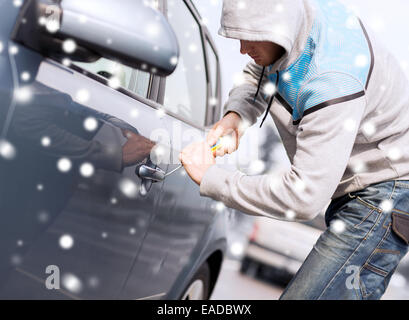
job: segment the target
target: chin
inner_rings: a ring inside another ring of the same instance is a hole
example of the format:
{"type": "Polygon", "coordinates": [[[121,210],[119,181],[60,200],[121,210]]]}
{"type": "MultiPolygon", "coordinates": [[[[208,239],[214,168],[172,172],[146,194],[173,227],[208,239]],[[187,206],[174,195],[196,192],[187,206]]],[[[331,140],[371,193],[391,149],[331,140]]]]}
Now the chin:
{"type": "Polygon", "coordinates": [[[255,63],[260,66],[265,66],[265,63],[263,61],[259,60],[254,60],[255,63]]]}
{"type": "Polygon", "coordinates": [[[263,62],[257,61],[255,61],[256,64],[260,66],[266,67],[270,65],[263,62]]]}

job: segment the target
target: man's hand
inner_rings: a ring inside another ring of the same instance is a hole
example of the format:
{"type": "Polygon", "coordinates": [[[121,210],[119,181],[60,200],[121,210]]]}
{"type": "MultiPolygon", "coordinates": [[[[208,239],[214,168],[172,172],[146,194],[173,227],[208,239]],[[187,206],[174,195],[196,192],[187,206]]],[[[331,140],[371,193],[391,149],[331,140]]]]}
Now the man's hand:
{"type": "Polygon", "coordinates": [[[211,130],[207,136],[206,141],[210,147],[216,144],[219,138],[229,135],[232,140],[228,143],[224,143],[221,148],[216,151],[215,156],[223,157],[226,154],[230,154],[238,149],[240,139],[244,133],[243,124],[241,118],[238,114],[234,112],[230,112],[221,120],[216,123],[211,130]]]}
{"type": "Polygon", "coordinates": [[[150,153],[155,144],[154,142],[148,139],[143,136],[136,134],[128,130],[122,130],[123,136],[129,140],[122,147],[123,166],[126,167],[134,165],[138,163],[150,155],[150,153]]]}
{"type": "Polygon", "coordinates": [[[194,182],[200,185],[204,175],[207,170],[216,163],[215,159],[209,146],[206,142],[201,142],[197,143],[194,143],[185,148],[179,155],[179,159],[190,177],[194,182]]]}

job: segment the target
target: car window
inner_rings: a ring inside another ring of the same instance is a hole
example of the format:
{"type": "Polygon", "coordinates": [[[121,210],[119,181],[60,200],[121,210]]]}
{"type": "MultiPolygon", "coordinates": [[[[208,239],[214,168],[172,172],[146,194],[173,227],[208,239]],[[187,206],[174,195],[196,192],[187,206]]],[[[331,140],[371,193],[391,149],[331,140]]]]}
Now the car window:
{"type": "MultiPolygon", "coordinates": [[[[210,99],[216,99],[218,95],[217,92],[217,82],[218,78],[217,69],[218,65],[217,61],[217,57],[213,48],[208,40],[206,40],[208,63],[209,74],[211,85],[211,94],[210,99]]],[[[212,104],[212,101],[209,102],[212,104]]]]}
{"type": "Polygon", "coordinates": [[[201,33],[199,25],[186,5],[183,1],[169,1],[168,6],[168,18],[178,37],[180,48],[180,55],[177,68],[170,76],[166,78],[166,89],[164,103],[165,108],[200,126],[204,125],[206,111],[207,89],[206,74],[201,33]]]}
{"type": "Polygon", "coordinates": [[[76,62],[72,63],[92,73],[99,75],[108,79],[108,83],[111,87],[116,88],[121,87],[139,95],[147,98],[149,88],[150,74],[121,64],[117,62],[104,58],[100,58],[98,61],[90,63],[76,62]]]}

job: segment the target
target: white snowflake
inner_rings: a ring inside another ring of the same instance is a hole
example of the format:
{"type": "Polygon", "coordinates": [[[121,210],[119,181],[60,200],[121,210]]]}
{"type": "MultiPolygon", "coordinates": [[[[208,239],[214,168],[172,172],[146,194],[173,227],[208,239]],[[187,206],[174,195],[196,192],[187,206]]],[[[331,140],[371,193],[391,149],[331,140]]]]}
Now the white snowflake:
{"type": "Polygon", "coordinates": [[[30,80],[30,76],[31,77],[29,72],[25,71],[21,73],[21,76],[20,76],[23,81],[25,81],[25,82],[30,80]]]}
{"type": "Polygon", "coordinates": [[[265,94],[272,96],[271,95],[275,94],[276,90],[276,88],[275,84],[274,84],[270,82],[271,83],[266,84],[263,89],[265,94]]]}
{"type": "Polygon", "coordinates": [[[236,141],[232,134],[231,134],[224,136],[220,138],[220,142],[224,148],[230,149],[235,148],[236,144],[236,141]]]}
{"type": "Polygon", "coordinates": [[[176,66],[178,62],[178,57],[176,56],[172,56],[170,59],[170,61],[171,65],[172,65],[176,66]]]}
{"type": "Polygon", "coordinates": [[[285,213],[286,218],[291,221],[295,219],[296,215],[296,213],[292,210],[287,210],[285,213]]]}
{"type": "Polygon", "coordinates": [[[249,167],[248,169],[248,173],[251,175],[258,175],[262,173],[265,169],[266,165],[264,161],[260,160],[255,160],[251,162],[249,167]]]}
{"type": "Polygon", "coordinates": [[[86,130],[91,132],[96,130],[98,126],[98,121],[93,117],[88,117],[84,120],[83,125],[86,130]]]}
{"type": "Polygon", "coordinates": [[[282,13],[284,10],[285,9],[283,5],[281,4],[277,4],[275,7],[275,11],[279,13],[282,13]]]}
{"type": "Polygon", "coordinates": [[[121,83],[119,79],[120,78],[115,77],[111,77],[108,82],[108,84],[111,88],[116,89],[118,89],[120,87],[121,83]]]}
{"type": "Polygon", "coordinates": [[[71,65],[72,61],[68,58],[64,58],[62,61],[63,65],[69,67],[71,65]]]}
{"type": "Polygon", "coordinates": [[[346,27],[350,29],[356,29],[360,27],[359,22],[355,15],[351,15],[347,18],[346,23],[346,27]]]}
{"type": "Polygon", "coordinates": [[[216,106],[218,103],[218,99],[215,97],[211,97],[209,100],[209,104],[212,106],[216,106]]]}
{"type": "Polygon", "coordinates": [[[389,200],[384,200],[381,204],[380,206],[382,210],[388,213],[392,211],[393,207],[393,201],[389,200]]]}
{"type": "Polygon", "coordinates": [[[78,18],[79,23],[83,24],[87,22],[88,20],[87,16],[83,15],[80,15],[78,18]]]}
{"type": "Polygon", "coordinates": [[[77,276],[71,273],[67,273],[62,276],[62,283],[65,288],[71,292],[77,294],[81,292],[83,287],[82,282],[77,276]]]}
{"type": "Polygon", "coordinates": [[[59,242],[60,247],[65,250],[68,250],[72,248],[74,244],[74,240],[72,236],[68,234],[65,234],[60,237],[59,242]]]}
{"type": "Polygon", "coordinates": [[[273,27],[273,32],[280,35],[286,35],[287,33],[287,29],[285,25],[277,24],[273,27]]]}
{"type": "Polygon", "coordinates": [[[88,163],[83,163],[80,167],[80,173],[83,177],[88,178],[92,176],[93,175],[95,171],[94,166],[90,163],[86,162],[88,163]]]}
{"type": "Polygon", "coordinates": [[[134,181],[128,178],[124,178],[120,180],[119,184],[119,188],[122,193],[127,197],[129,198],[133,198],[137,197],[138,192],[138,188],[134,181]]]}
{"type": "Polygon", "coordinates": [[[231,253],[235,256],[241,256],[244,252],[244,247],[242,243],[238,241],[234,241],[230,247],[230,249],[231,253]]]}
{"type": "Polygon", "coordinates": [[[345,231],[346,226],[344,222],[341,220],[338,219],[331,222],[330,229],[333,232],[339,234],[345,231]]]}
{"type": "Polygon", "coordinates": [[[18,54],[18,50],[19,51],[17,46],[14,45],[9,47],[9,53],[12,55],[14,55],[18,54]]]}
{"type": "Polygon", "coordinates": [[[247,6],[245,1],[241,0],[237,2],[237,8],[241,10],[247,9],[246,8],[247,6]]]}
{"type": "Polygon", "coordinates": [[[10,142],[6,140],[0,139],[0,156],[7,160],[12,160],[16,157],[17,151],[16,153],[16,148],[10,142]]]}
{"type": "Polygon", "coordinates": [[[41,142],[42,146],[45,147],[49,147],[51,144],[51,138],[47,136],[43,136],[45,137],[42,137],[41,142]]]}
{"type": "Polygon", "coordinates": [[[26,103],[30,101],[32,97],[32,91],[27,87],[21,87],[19,88],[14,90],[14,96],[16,100],[20,103],[26,103]]]}
{"type": "Polygon", "coordinates": [[[367,66],[369,62],[368,56],[364,54],[360,54],[355,57],[355,66],[362,68],[367,66]]]}
{"type": "Polygon", "coordinates": [[[95,276],[91,276],[88,280],[87,283],[89,287],[94,289],[98,287],[99,287],[100,282],[99,278],[95,276]]]}
{"type": "Polygon", "coordinates": [[[71,160],[65,157],[58,160],[57,165],[58,170],[64,173],[69,172],[71,170],[72,166],[71,160]]]}
{"type": "Polygon", "coordinates": [[[393,161],[397,161],[401,159],[402,157],[402,153],[400,149],[395,147],[388,150],[387,157],[393,161]]]}
{"type": "Polygon", "coordinates": [[[40,16],[38,20],[38,24],[42,26],[45,26],[47,21],[47,18],[44,16],[40,16]]]}
{"type": "Polygon", "coordinates": [[[296,191],[301,192],[305,190],[306,186],[305,182],[301,180],[297,180],[295,184],[295,189],[296,191]]]}
{"type": "Polygon", "coordinates": [[[15,7],[19,7],[23,4],[23,0],[13,0],[13,4],[15,7]]]}
{"type": "Polygon", "coordinates": [[[235,86],[239,86],[245,83],[245,79],[244,76],[242,72],[238,73],[235,73],[233,76],[233,82],[235,86]]]}
{"type": "Polygon", "coordinates": [[[351,119],[347,119],[344,123],[344,129],[347,131],[351,132],[355,130],[356,126],[357,125],[355,120],[351,119]]]}
{"type": "Polygon", "coordinates": [[[367,136],[371,136],[375,134],[376,130],[376,128],[374,124],[370,122],[366,122],[363,126],[363,131],[367,136]]]}
{"type": "Polygon", "coordinates": [[[49,219],[49,214],[47,212],[43,211],[42,211],[38,214],[37,218],[40,223],[46,223],[49,219]]]}
{"type": "Polygon", "coordinates": [[[206,27],[209,23],[209,21],[207,17],[203,17],[201,21],[203,25],[204,24],[206,27]]]}
{"type": "Polygon", "coordinates": [[[62,47],[64,51],[65,52],[69,54],[74,53],[77,47],[76,42],[72,39],[68,39],[64,41],[62,47]]]}
{"type": "Polygon", "coordinates": [[[164,109],[163,108],[159,108],[156,112],[156,116],[159,118],[163,118],[165,115],[166,114],[164,109]]]}
{"type": "Polygon", "coordinates": [[[189,46],[189,51],[193,53],[197,52],[198,49],[196,44],[195,43],[191,43],[189,46]]]}
{"type": "Polygon", "coordinates": [[[76,94],[76,98],[80,103],[84,103],[88,102],[89,98],[90,98],[90,94],[88,90],[86,89],[79,89],[76,94]]]}
{"type": "Polygon", "coordinates": [[[137,118],[139,114],[138,110],[136,109],[132,109],[130,112],[131,117],[133,118],[137,118]]]}
{"type": "Polygon", "coordinates": [[[287,72],[283,74],[283,80],[285,81],[289,81],[291,78],[291,74],[288,72],[287,72]]]}
{"type": "Polygon", "coordinates": [[[13,254],[10,259],[11,264],[15,266],[20,266],[23,261],[23,257],[22,259],[21,255],[17,254],[13,254]]]}
{"type": "Polygon", "coordinates": [[[54,19],[47,19],[46,23],[45,24],[47,31],[51,33],[56,33],[60,28],[60,24],[58,20],[54,19]]]}
{"type": "Polygon", "coordinates": [[[160,30],[158,24],[154,23],[150,23],[146,25],[146,29],[145,30],[148,36],[151,37],[155,37],[159,34],[160,30]]]}
{"type": "Polygon", "coordinates": [[[352,164],[352,171],[355,173],[361,173],[366,171],[367,169],[367,167],[365,163],[361,161],[357,161],[352,164]]]}
{"type": "Polygon", "coordinates": [[[250,122],[246,120],[242,120],[239,126],[239,132],[245,132],[251,125],[251,123],[250,122]]]}
{"type": "Polygon", "coordinates": [[[217,212],[223,212],[221,211],[225,210],[226,207],[225,207],[224,203],[220,202],[218,202],[215,204],[215,208],[217,212]]]}

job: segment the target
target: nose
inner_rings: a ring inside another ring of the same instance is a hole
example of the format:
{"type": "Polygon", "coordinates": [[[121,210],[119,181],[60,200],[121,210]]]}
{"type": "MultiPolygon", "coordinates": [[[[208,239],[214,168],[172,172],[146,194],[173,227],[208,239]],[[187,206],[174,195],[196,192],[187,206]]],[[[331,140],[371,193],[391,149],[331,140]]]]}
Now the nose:
{"type": "Polygon", "coordinates": [[[240,41],[240,53],[244,55],[248,53],[249,51],[249,46],[247,41],[241,40],[240,41]]]}

